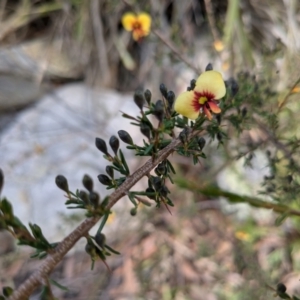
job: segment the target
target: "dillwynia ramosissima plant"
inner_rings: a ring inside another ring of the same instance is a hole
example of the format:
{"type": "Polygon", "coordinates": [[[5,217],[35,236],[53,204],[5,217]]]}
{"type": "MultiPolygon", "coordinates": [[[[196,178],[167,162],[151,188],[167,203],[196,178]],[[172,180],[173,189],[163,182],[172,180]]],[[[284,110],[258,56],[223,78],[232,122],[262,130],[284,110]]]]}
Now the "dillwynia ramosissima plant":
{"type": "MultiPolygon", "coordinates": [[[[85,251],[90,255],[93,269],[95,261],[100,260],[109,268],[107,261],[107,256],[121,254],[109,245],[109,239],[102,232],[114,204],[125,195],[132,203],[131,215],[136,215],[140,205],[161,207],[169,210],[174,205],[168,186],[173,180],[175,169],[168,157],[173,153],[188,157],[196,164],[207,157],[204,152],[206,140],[212,141],[216,139],[221,144],[229,137],[221,123],[223,118],[239,134],[250,122],[245,95],[253,92],[254,101],[258,101],[259,96],[254,93],[255,85],[253,81],[240,87],[243,94],[239,95],[239,86],[235,80],[231,79],[225,83],[220,73],[212,69],[211,63],[197,80],[192,80],[188,89],[177,97],[164,84],[160,84],[161,100],[153,101],[151,92],[139,90],[134,93],[134,101],[141,113],[136,117],[123,112],[123,117],[130,120],[131,124],[140,128],[144,140],[140,143],[136,143],[127,131],[121,130],[115,135],[111,136],[108,143],[98,136],[95,140],[95,145],[107,161],[106,174],[98,174],[98,181],[114,192],[102,199],[96,191],[93,179],[89,175],[84,175],[82,182],[84,189],[79,189],[74,192],[70,191],[67,179],[62,175],[58,175],[55,180],[57,186],[64,191],[67,198],[66,205],[68,209],[82,209],[86,211],[87,218],[72,232],[60,242],[49,242],[43,234],[41,228],[35,224],[29,224],[29,230],[14,214],[12,206],[6,198],[2,198],[0,204],[0,229],[9,231],[18,241],[19,245],[26,245],[36,249],[31,258],[44,259],[40,267],[19,287],[15,291],[9,287],[3,288],[3,294],[0,299],[27,299],[39,285],[43,285],[43,295],[49,299],[53,299],[51,284],[60,285],[49,277],[54,268],[81,237],[86,239],[85,251]],[[149,157],[148,161],[137,170],[130,170],[122,150],[124,146],[138,156],[149,157]],[[143,190],[132,190],[133,186],[144,177],[148,178],[148,186],[143,190]],[[96,235],[90,235],[89,230],[101,219],[96,235]]],[[[198,191],[213,196],[223,196],[234,202],[242,202],[237,196],[217,189],[208,189],[198,191]]],[[[289,297],[285,292],[283,284],[276,289],[277,296],[289,297]]],[[[254,199],[248,199],[249,205],[264,207],[264,203],[254,199]]],[[[0,177],[0,190],[4,182],[4,176],[1,170],[0,177]]],[[[278,205],[275,211],[282,212],[286,207],[278,205]]],[[[191,191],[195,187],[190,186],[191,191]]]]}

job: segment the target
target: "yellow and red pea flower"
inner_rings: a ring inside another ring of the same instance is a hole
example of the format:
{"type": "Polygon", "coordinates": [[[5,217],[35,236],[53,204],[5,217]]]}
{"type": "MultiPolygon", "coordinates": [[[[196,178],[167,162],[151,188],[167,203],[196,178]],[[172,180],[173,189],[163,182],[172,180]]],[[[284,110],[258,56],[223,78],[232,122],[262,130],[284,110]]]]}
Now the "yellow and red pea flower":
{"type": "Polygon", "coordinates": [[[200,113],[204,113],[210,121],[212,118],[212,113],[219,114],[221,111],[216,101],[225,96],[226,92],[225,84],[221,74],[216,71],[211,70],[203,73],[198,77],[194,90],[181,93],[177,98],[175,102],[174,107],[175,111],[184,116],[188,118],[193,120],[197,118],[200,113]]]}
{"type": "Polygon", "coordinates": [[[124,14],[121,21],[124,28],[128,31],[132,31],[133,38],[136,42],[140,40],[144,37],[148,35],[149,35],[150,31],[151,23],[151,18],[149,14],[143,12],[143,13],[136,14],[129,12],[124,14]]]}

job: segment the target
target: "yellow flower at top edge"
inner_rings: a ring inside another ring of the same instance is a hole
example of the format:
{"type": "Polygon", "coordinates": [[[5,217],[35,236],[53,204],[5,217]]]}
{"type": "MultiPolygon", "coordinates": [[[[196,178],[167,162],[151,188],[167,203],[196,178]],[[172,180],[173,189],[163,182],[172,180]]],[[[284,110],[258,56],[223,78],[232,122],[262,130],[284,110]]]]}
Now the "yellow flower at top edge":
{"type": "Polygon", "coordinates": [[[174,107],[175,111],[184,116],[190,119],[196,119],[200,113],[204,113],[210,121],[212,118],[212,113],[219,114],[221,111],[216,101],[220,99],[226,94],[226,88],[221,74],[216,71],[211,70],[203,73],[198,77],[194,90],[181,93],[176,99],[174,107]]]}
{"type": "Polygon", "coordinates": [[[133,37],[134,40],[138,41],[142,38],[146,36],[150,33],[151,22],[151,18],[149,14],[145,13],[133,14],[135,13],[125,13],[122,18],[122,24],[126,31],[132,31],[133,37]]]}

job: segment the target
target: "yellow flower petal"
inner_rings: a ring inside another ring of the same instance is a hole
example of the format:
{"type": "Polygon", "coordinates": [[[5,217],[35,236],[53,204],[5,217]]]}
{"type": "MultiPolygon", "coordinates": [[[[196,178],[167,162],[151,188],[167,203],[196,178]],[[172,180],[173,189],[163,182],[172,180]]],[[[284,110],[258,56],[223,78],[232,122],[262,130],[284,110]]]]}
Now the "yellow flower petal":
{"type": "Polygon", "coordinates": [[[211,70],[212,71],[207,71],[201,74],[198,78],[196,82],[196,85],[194,89],[197,92],[201,93],[206,92],[210,93],[214,95],[214,99],[217,100],[223,97],[226,93],[226,88],[222,76],[219,72],[211,70]]]}
{"type": "Polygon", "coordinates": [[[121,21],[124,28],[128,31],[132,31],[133,29],[133,25],[137,20],[137,18],[135,14],[131,13],[125,13],[123,16],[121,21]]]}
{"type": "Polygon", "coordinates": [[[174,106],[175,111],[184,116],[190,119],[195,119],[198,117],[199,113],[193,106],[194,92],[192,91],[186,91],[188,92],[184,92],[179,95],[176,100],[174,106]]]}
{"type": "Polygon", "coordinates": [[[145,13],[139,13],[137,17],[137,21],[140,22],[142,31],[146,34],[143,35],[148,35],[150,30],[151,24],[151,18],[149,14],[145,13]]]}

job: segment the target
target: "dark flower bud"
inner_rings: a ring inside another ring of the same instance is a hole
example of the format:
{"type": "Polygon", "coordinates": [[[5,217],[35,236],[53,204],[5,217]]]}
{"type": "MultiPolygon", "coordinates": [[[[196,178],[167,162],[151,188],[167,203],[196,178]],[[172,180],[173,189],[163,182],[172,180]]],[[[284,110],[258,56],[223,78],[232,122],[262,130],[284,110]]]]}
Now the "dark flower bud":
{"type": "Polygon", "coordinates": [[[95,140],[95,144],[98,150],[99,150],[106,155],[108,155],[107,147],[105,141],[102,139],[97,137],[95,140]]]}
{"type": "Polygon", "coordinates": [[[8,297],[12,295],[13,293],[13,289],[10,287],[6,286],[2,288],[3,295],[6,297],[8,297]]]}
{"type": "Polygon", "coordinates": [[[143,106],[145,102],[145,100],[143,92],[140,90],[136,90],[134,94],[134,101],[135,103],[139,108],[141,111],[143,108],[143,106]]]}
{"type": "Polygon", "coordinates": [[[239,87],[237,81],[233,78],[229,78],[227,82],[227,86],[229,86],[230,87],[232,96],[235,96],[237,93],[239,89],[239,87]]]}
{"type": "Polygon", "coordinates": [[[132,208],[130,211],[131,216],[135,216],[137,213],[137,209],[136,208],[132,208]]]}
{"type": "Polygon", "coordinates": [[[140,126],[140,130],[143,135],[145,135],[149,140],[151,137],[151,129],[148,124],[144,123],[143,121],[140,126]]]}
{"type": "Polygon", "coordinates": [[[238,92],[239,88],[239,87],[237,82],[235,80],[231,87],[231,94],[233,98],[238,92]]]}
{"type": "Polygon", "coordinates": [[[145,99],[149,106],[150,104],[152,95],[151,91],[147,89],[144,93],[144,95],[145,99]]]}
{"type": "Polygon", "coordinates": [[[81,190],[79,193],[79,197],[85,204],[89,204],[89,199],[88,195],[85,191],[81,190]]]}
{"type": "Polygon", "coordinates": [[[188,130],[184,129],[179,133],[179,138],[180,140],[183,144],[186,143],[188,135],[187,131],[188,130]]]}
{"type": "Polygon", "coordinates": [[[293,179],[292,175],[288,175],[286,178],[289,184],[293,181],[293,179]]]}
{"type": "Polygon", "coordinates": [[[57,186],[57,187],[66,192],[69,193],[68,181],[67,180],[63,175],[59,175],[55,177],[55,182],[57,186]]]}
{"type": "Polygon", "coordinates": [[[221,124],[221,120],[222,120],[221,114],[217,114],[216,117],[216,119],[219,125],[221,124]]]}
{"type": "Polygon", "coordinates": [[[201,150],[205,147],[206,141],[203,137],[199,137],[197,141],[200,149],[201,150]]]}
{"type": "Polygon", "coordinates": [[[223,138],[222,134],[219,132],[217,134],[217,138],[219,142],[222,142],[223,138]]]}
{"type": "Polygon", "coordinates": [[[278,283],[276,289],[277,292],[281,294],[286,292],[286,286],[282,283],[278,283]]]}
{"type": "Polygon", "coordinates": [[[4,174],[1,168],[0,171],[0,195],[4,184],[4,174]]]}
{"type": "Polygon", "coordinates": [[[165,97],[163,98],[167,98],[167,94],[168,92],[166,86],[164,84],[160,84],[160,88],[159,86],[161,94],[165,97]]]}
{"type": "Polygon", "coordinates": [[[97,207],[99,204],[100,198],[98,193],[94,192],[90,192],[89,196],[89,200],[91,204],[95,207],[97,207]]]}
{"type": "Polygon", "coordinates": [[[158,176],[165,175],[166,173],[166,168],[164,163],[160,163],[160,165],[159,163],[155,170],[155,172],[158,176]]]}
{"type": "Polygon", "coordinates": [[[194,89],[196,85],[196,79],[192,79],[190,82],[190,89],[193,90],[194,90],[194,89]]]}
{"type": "Polygon", "coordinates": [[[85,174],[82,181],[84,187],[90,192],[93,190],[93,181],[91,177],[89,175],[85,174]]]}
{"type": "Polygon", "coordinates": [[[245,107],[243,107],[242,112],[241,111],[242,114],[243,119],[247,114],[247,108],[245,107]]]}
{"type": "Polygon", "coordinates": [[[100,182],[101,183],[104,185],[108,185],[107,186],[111,185],[111,179],[109,179],[109,177],[104,174],[100,174],[99,176],[98,174],[98,179],[100,182]]]}
{"type": "Polygon", "coordinates": [[[210,63],[206,66],[205,71],[209,71],[213,70],[213,65],[210,63]]]}
{"type": "Polygon", "coordinates": [[[85,249],[86,253],[90,255],[93,259],[96,255],[96,247],[92,242],[88,242],[85,247],[85,249]]]}
{"type": "MultiPolygon", "coordinates": [[[[153,193],[154,195],[155,191],[153,188],[148,187],[145,191],[147,193],[153,193]]],[[[155,196],[153,195],[147,195],[148,197],[149,198],[153,200],[155,200],[155,196]]]]}
{"type": "Polygon", "coordinates": [[[161,178],[159,177],[153,177],[152,179],[152,183],[155,189],[158,190],[163,186],[163,182],[161,178]]]}
{"type": "Polygon", "coordinates": [[[109,143],[111,148],[115,154],[116,156],[117,154],[117,152],[119,148],[119,140],[116,136],[112,135],[109,141],[109,143]]]}
{"type": "Polygon", "coordinates": [[[268,151],[267,149],[266,154],[268,157],[271,157],[271,153],[269,149],[268,151]]]}
{"type": "Polygon", "coordinates": [[[167,99],[166,97],[169,107],[171,108],[173,105],[175,99],[175,95],[173,91],[168,91],[167,95],[167,99]]]}
{"type": "Polygon", "coordinates": [[[131,137],[128,132],[127,132],[124,130],[119,130],[118,133],[119,136],[122,141],[127,144],[132,145],[133,145],[133,141],[131,137]]]}
{"type": "Polygon", "coordinates": [[[112,178],[114,178],[114,170],[112,166],[106,166],[106,173],[112,178]]]}
{"type": "Polygon", "coordinates": [[[97,233],[95,236],[95,242],[102,248],[104,248],[106,240],[106,236],[103,233],[99,232],[101,233],[97,233]]]}
{"type": "Polygon", "coordinates": [[[168,193],[170,193],[169,189],[164,185],[163,185],[159,191],[160,195],[165,198],[166,196],[167,198],[168,193]]]}
{"type": "Polygon", "coordinates": [[[157,118],[160,122],[162,122],[164,115],[164,105],[162,100],[158,100],[155,105],[153,113],[157,118]]]}

